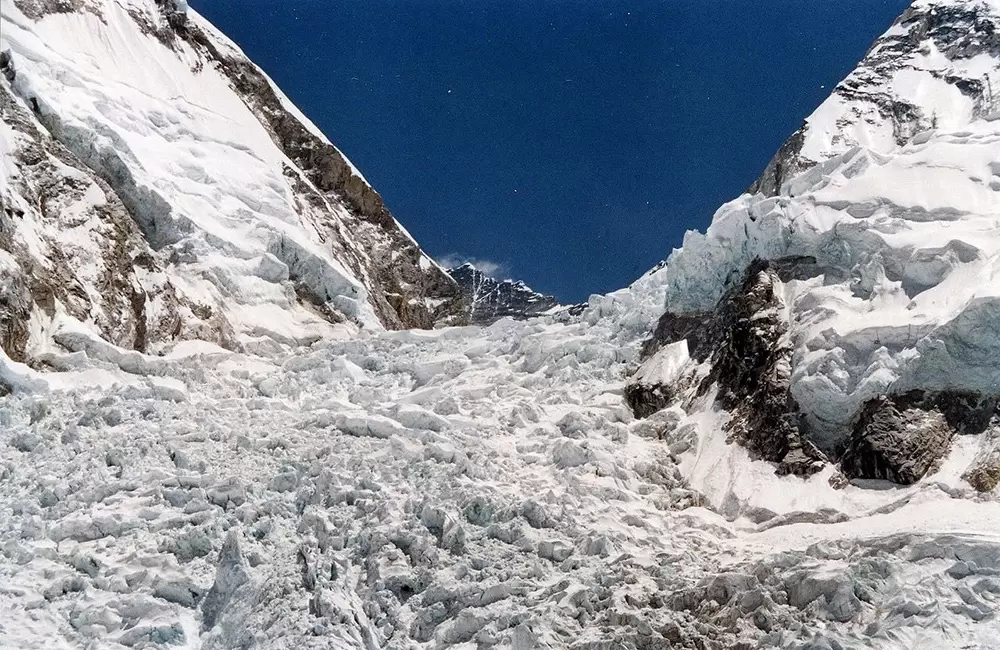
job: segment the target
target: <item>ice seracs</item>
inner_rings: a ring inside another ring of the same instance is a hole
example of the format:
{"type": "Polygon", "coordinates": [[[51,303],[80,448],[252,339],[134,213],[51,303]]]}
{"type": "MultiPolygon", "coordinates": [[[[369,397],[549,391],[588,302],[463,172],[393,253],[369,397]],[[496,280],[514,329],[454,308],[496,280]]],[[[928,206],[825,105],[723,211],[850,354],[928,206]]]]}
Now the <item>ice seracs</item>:
{"type": "MultiPolygon", "coordinates": [[[[426,332],[379,332],[361,339],[322,342],[288,355],[254,357],[208,348],[125,371],[92,362],[112,385],[41,393],[20,389],[0,403],[0,442],[6,450],[0,476],[1,643],[22,649],[90,645],[101,650],[127,647],[280,648],[292,643],[307,648],[514,646],[731,646],[739,643],[804,649],[822,641],[848,648],[903,648],[996,638],[991,581],[1000,565],[1000,508],[959,479],[975,448],[966,445],[938,471],[938,479],[901,490],[833,489],[822,474],[807,480],[781,476],[718,436],[724,414],[712,408],[688,412],[675,406],[636,420],[622,398],[623,368],[634,361],[663,301],[663,270],[614,295],[595,297],[574,323],[552,317],[426,332]],[[756,496],[753,509],[724,496],[742,489],[725,483],[709,462],[719,463],[756,496]],[[180,383],[181,398],[146,381],[155,378],[180,383]]],[[[680,345],[660,376],[671,377],[685,366],[680,345]]],[[[47,374],[54,386],[65,373],[47,374]]]]}
{"type": "MultiPolygon", "coordinates": [[[[783,411],[787,428],[833,461],[843,458],[848,477],[917,481],[941,461],[957,433],[983,430],[970,422],[990,419],[1000,387],[996,276],[1000,249],[1000,127],[991,90],[1000,59],[994,35],[1000,24],[998,7],[988,2],[917,2],[873,46],[866,57],[780,153],[781,184],[763,178],[757,189],[720,208],[706,234],[689,233],[667,263],[667,323],[717,320],[749,286],[760,260],[781,265],[799,259],[795,273],[770,279],[774,301],[754,306],[724,329],[721,347],[705,357],[717,374],[720,404],[729,411],[758,410],[770,399],[751,390],[757,382],[779,381],[785,388],[772,410],[783,411]],[[763,374],[751,384],[740,383],[732,401],[725,398],[734,374],[717,370],[734,344],[741,358],[763,360],[783,349],[781,363],[757,365],[763,374]],[[865,414],[897,423],[890,460],[870,447],[875,434],[857,421],[865,414]],[[777,334],[756,353],[748,343],[770,328],[777,334]],[[911,405],[894,414],[901,401],[911,405]]],[[[777,425],[761,423],[749,440],[773,434],[777,425]]],[[[689,336],[685,331],[663,331],[664,344],[689,336]]]]}

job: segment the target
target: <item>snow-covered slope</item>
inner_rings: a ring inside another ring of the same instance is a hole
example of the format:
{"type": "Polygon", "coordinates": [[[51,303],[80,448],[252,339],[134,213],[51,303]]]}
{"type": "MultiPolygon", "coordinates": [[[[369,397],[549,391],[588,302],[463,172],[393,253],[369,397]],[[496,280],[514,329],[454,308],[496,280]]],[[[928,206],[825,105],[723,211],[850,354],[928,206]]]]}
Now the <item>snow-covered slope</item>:
{"type": "Polygon", "coordinates": [[[1000,504],[959,480],[971,443],[932,480],[908,488],[872,490],[852,485],[836,491],[820,478],[774,477],[772,468],[731,452],[710,425],[723,420],[720,411],[669,409],[637,421],[622,399],[622,369],[634,360],[661,307],[667,280],[662,270],[613,295],[594,297],[575,323],[546,318],[426,332],[382,332],[273,357],[251,357],[201,345],[162,358],[97,349],[63,358],[67,372],[39,374],[9,365],[23,387],[0,404],[0,612],[0,647],[22,650],[156,648],[662,648],[996,648],[996,574],[1000,569],[1000,504]],[[758,481],[762,506],[730,522],[702,470],[709,458],[758,481]]]}
{"type": "MultiPolygon", "coordinates": [[[[580,312],[429,331],[393,332],[372,328],[294,348],[246,345],[235,353],[203,341],[181,343],[159,357],[107,342],[140,331],[123,306],[89,292],[92,330],[64,326],[41,371],[0,355],[0,382],[13,392],[0,400],[0,649],[445,648],[788,648],[796,650],[997,649],[1000,636],[1000,463],[998,282],[1000,119],[962,103],[951,87],[970,64],[998,67],[992,38],[1000,31],[1000,5],[960,0],[919,1],[880,43],[892,45],[899,64],[887,78],[871,77],[870,91],[923,98],[937,109],[938,126],[898,142],[877,139],[887,123],[863,118],[868,98],[825,122],[826,103],[808,123],[833,144],[840,128],[856,145],[810,158],[803,173],[783,177],[778,195],[748,194],[721,208],[707,234],[689,234],[682,249],[626,289],[592,298],[580,312]]],[[[111,193],[56,142],[39,137],[31,173],[67,185],[55,214],[87,216],[94,249],[112,242],[141,260],[148,240],[119,222],[131,209],[118,189],[111,193]]],[[[4,313],[37,303],[68,313],[79,291],[36,295],[31,273],[13,254],[4,267],[4,313]]],[[[168,260],[154,258],[123,277],[161,313],[185,309],[168,260]]],[[[87,285],[106,272],[59,253],[65,243],[31,235],[45,209],[25,200],[31,219],[17,231],[34,256],[87,285]]],[[[43,127],[19,99],[3,143],[43,127]]],[[[3,347],[37,334],[7,326],[3,347]]],[[[30,326],[49,323],[35,311],[30,326]]]]}
{"type": "Polygon", "coordinates": [[[242,53],[198,15],[172,0],[12,0],[2,5],[3,121],[1,136],[6,272],[32,291],[22,293],[12,319],[22,328],[24,310],[30,312],[27,342],[16,347],[40,349],[62,329],[80,326],[119,345],[158,349],[177,339],[203,338],[233,348],[269,341],[295,344],[359,327],[424,327],[465,319],[464,303],[452,279],[420,250],[360,174],[242,53]]]}
{"type": "MultiPolygon", "coordinates": [[[[659,383],[648,367],[630,387],[630,398],[637,411],[649,412],[678,400],[701,400],[711,391],[728,414],[727,432],[757,456],[778,463],[778,471],[807,475],[821,470],[827,461],[838,463],[844,475],[826,476],[838,484],[849,478],[916,482],[942,464],[951,444],[974,444],[982,449],[966,468],[970,477],[1000,474],[992,442],[1000,384],[1000,124],[992,91],[1000,64],[1000,4],[980,0],[918,1],[876,43],[860,66],[807,121],[791,157],[786,150],[780,168],[790,173],[803,166],[807,171],[783,177],[778,195],[748,194],[720,208],[706,234],[689,233],[667,262],[667,310],[646,353],[665,347],[648,364],[665,368],[683,339],[691,359],[682,378],[659,383]],[[916,117],[901,123],[899,113],[916,117]]],[[[757,482],[723,468],[722,459],[706,457],[705,478],[733,516],[764,503],[757,482]]]]}
{"type": "Polygon", "coordinates": [[[470,306],[471,322],[475,324],[488,325],[503,317],[522,318],[540,315],[560,307],[558,300],[552,296],[538,293],[520,281],[502,280],[489,276],[469,262],[448,271],[460,286],[470,306]]]}
{"type": "Polygon", "coordinates": [[[788,139],[749,191],[777,195],[785,181],[816,165],[860,147],[884,154],[906,144],[919,134],[935,130],[960,130],[975,119],[989,119],[1000,115],[1000,71],[997,67],[1000,45],[995,23],[996,3],[991,0],[963,0],[940,2],[929,1],[915,2],[872,47],[853,72],[835,88],[830,97],[807,119],[802,127],[788,139]]]}

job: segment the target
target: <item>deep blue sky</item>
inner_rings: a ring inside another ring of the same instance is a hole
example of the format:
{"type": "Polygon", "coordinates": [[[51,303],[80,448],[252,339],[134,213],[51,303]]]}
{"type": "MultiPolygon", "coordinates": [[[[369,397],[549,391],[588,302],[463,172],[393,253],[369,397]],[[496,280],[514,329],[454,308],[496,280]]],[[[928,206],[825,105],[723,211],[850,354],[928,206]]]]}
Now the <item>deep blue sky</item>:
{"type": "Polygon", "coordinates": [[[235,40],[364,172],[397,217],[431,255],[493,261],[508,275],[569,302],[625,286],[679,245],[686,229],[704,229],[718,205],[736,196],[758,176],[773,153],[907,5],[907,0],[640,0],[616,2],[591,0],[191,0],[191,5],[235,40]]]}

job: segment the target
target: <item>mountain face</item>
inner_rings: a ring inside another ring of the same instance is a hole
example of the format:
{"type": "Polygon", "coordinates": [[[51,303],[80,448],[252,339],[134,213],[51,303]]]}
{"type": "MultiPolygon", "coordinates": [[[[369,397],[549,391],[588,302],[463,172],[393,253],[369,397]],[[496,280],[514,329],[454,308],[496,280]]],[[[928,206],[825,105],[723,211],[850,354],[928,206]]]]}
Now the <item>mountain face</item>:
{"type": "Polygon", "coordinates": [[[484,273],[471,264],[467,263],[447,271],[460,287],[471,309],[471,322],[475,324],[488,325],[504,317],[523,318],[540,315],[560,305],[554,297],[538,293],[520,281],[499,280],[484,273]]]}
{"type": "MultiPolygon", "coordinates": [[[[995,3],[979,1],[916,2],[871,49],[856,69],[780,151],[754,190],[719,209],[707,234],[690,233],[666,263],[667,309],[646,348],[647,365],[626,391],[637,415],[673,404],[712,400],[730,414],[724,430],[755,457],[775,463],[778,472],[806,475],[840,468],[829,479],[839,485],[850,479],[879,479],[910,485],[938,468],[961,437],[993,430],[1000,395],[998,265],[997,216],[1000,212],[1000,103],[991,90],[1000,82],[1000,11],[995,3]],[[659,367],[677,368],[678,359],[689,359],[685,370],[663,382],[659,367]]],[[[988,448],[969,461],[966,473],[1000,472],[988,448]]],[[[750,504],[750,495],[736,491],[728,503],[734,517],[750,504]]]]}
{"type": "Polygon", "coordinates": [[[9,357],[23,359],[43,354],[51,341],[73,348],[95,337],[125,348],[158,352],[181,340],[202,339],[232,349],[278,344],[293,345],[362,328],[428,327],[466,322],[467,310],[457,284],[418,247],[355,168],[234,45],[181,2],[139,0],[13,0],[3,4],[2,66],[5,79],[0,89],[2,176],[3,325],[0,334],[9,357]]]}
{"type": "Polygon", "coordinates": [[[1000,109],[1000,73],[995,64],[1000,52],[1000,36],[996,31],[993,4],[985,0],[950,2],[915,2],[873,46],[853,72],[835,88],[831,95],[781,147],[749,192],[772,196],[783,193],[783,184],[805,171],[860,147],[876,152],[887,152],[911,142],[915,136],[941,130],[956,130],[977,119],[994,119],[1000,109]]]}
{"type": "Polygon", "coordinates": [[[1000,125],[990,93],[999,64],[1000,2],[917,0],[786,146],[755,188],[719,209],[706,233],[688,233],[683,247],[630,286],[560,313],[474,326],[389,331],[381,325],[440,324],[467,314],[456,285],[415,248],[360,176],[222,36],[178,3],[15,0],[3,3],[0,147],[4,202],[0,242],[0,434],[0,647],[24,650],[466,648],[894,650],[997,647],[1000,558],[1000,125]]]}

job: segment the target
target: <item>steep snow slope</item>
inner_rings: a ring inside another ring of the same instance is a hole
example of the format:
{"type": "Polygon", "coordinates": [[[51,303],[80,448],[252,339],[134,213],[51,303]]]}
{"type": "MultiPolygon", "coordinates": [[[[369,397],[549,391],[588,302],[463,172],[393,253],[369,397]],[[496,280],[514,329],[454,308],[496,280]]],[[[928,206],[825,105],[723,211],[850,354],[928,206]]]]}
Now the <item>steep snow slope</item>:
{"type": "Polygon", "coordinates": [[[486,274],[469,262],[460,266],[449,269],[449,273],[458,283],[470,306],[470,319],[473,324],[488,325],[504,317],[521,318],[540,315],[560,307],[558,301],[552,296],[541,294],[519,281],[497,279],[486,274]]]}
{"type": "MultiPolygon", "coordinates": [[[[134,347],[159,349],[175,338],[206,338],[230,347],[255,344],[263,338],[293,344],[336,333],[338,321],[361,327],[425,327],[464,319],[464,305],[455,283],[415,245],[360,174],[234,45],[193,12],[172,2],[91,0],[14,0],[3,3],[1,50],[5,51],[3,93],[3,195],[9,269],[19,267],[25,283],[55,294],[49,305],[34,292],[32,320],[41,329],[59,329],[58,318],[69,317],[121,345],[145,322],[145,340],[134,347]],[[54,258],[58,241],[72,258],[63,269],[54,258]],[[104,268],[122,276],[116,287],[99,279],[104,268]],[[149,277],[128,278],[130,266],[147,267],[149,277]],[[158,317],[170,324],[158,330],[158,317]]],[[[44,346],[45,336],[31,334],[29,346],[44,346]]]]}
{"type": "Polygon", "coordinates": [[[749,192],[773,195],[780,193],[783,183],[805,170],[860,146],[882,154],[907,143],[917,134],[935,129],[958,130],[975,119],[996,117],[1000,108],[1000,72],[996,65],[1000,44],[995,22],[996,3],[992,0],[961,0],[945,2],[916,1],[872,47],[853,72],[835,88],[831,95],[781,148],[749,192]]]}

